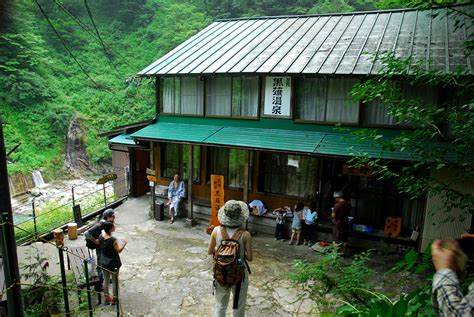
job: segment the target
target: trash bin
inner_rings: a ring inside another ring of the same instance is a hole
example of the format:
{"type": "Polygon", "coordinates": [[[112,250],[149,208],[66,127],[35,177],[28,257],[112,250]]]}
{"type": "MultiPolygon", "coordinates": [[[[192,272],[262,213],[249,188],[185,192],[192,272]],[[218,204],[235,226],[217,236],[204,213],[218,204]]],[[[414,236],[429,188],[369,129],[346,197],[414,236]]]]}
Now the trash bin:
{"type": "Polygon", "coordinates": [[[155,220],[159,221],[163,221],[164,219],[164,203],[161,201],[157,200],[155,201],[155,205],[154,216],[155,220]]]}

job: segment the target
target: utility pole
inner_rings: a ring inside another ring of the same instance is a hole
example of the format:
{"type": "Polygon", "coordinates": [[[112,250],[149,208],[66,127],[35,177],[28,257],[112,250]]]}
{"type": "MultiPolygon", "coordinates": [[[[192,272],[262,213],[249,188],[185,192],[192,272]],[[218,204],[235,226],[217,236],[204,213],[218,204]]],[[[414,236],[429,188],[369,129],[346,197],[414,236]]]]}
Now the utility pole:
{"type": "Polygon", "coordinates": [[[19,271],[16,244],[13,226],[13,217],[10,198],[6,156],[6,151],[3,132],[3,122],[0,118],[0,225],[0,231],[2,252],[2,256],[5,280],[5,288],[7,291],[7,298],[8,316],[17,316],[22,317],[24,316],[22,299],[21,294],[20,276],[19,271]]]}

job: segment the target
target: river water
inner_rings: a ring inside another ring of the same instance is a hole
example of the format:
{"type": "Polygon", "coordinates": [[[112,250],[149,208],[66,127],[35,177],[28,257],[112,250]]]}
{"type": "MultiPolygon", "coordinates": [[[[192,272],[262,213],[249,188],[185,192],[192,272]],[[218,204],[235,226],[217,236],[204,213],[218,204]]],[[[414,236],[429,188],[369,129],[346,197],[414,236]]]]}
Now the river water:
{"type": "MultiPolygon", "coordinates": [[[[56,205],[67,205],[72,208],[73,199],[72,198],[74,189],[74,194],[75,204],[80,203],[90,197],[97,195],[103,194],[103,185],[96,185],[96,180],[78,179],[71,180],[66,180],[56,181],[49,183],[37,183],[40,185],[33,188],[24,194],[16,196],[11,199],[14,222],[17,223],[21,222],[33,217],[33,202],[36,210],[45,206],[46,203],[53,203],[56,205]]],[[[110,183],[106,183],[106,194],[108,197],[112,194],[113,189],[110,183]]]]}

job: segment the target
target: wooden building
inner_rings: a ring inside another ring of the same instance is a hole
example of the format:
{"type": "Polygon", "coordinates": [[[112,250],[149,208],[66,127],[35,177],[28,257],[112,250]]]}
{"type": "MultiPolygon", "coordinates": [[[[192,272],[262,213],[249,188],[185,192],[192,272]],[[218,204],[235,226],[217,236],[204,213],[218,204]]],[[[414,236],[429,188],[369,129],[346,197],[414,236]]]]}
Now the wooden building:
{"type": "MultiPolygon", "coordinates": [[[[316,202],[320,216],[320,232],[330,232],[330,209],[334,203],[331,193],[341,189],[352,203],[354,222],[374,227],[376,232],[370,234],[351,232],[352,238],[380,240],[387,216],[402,217],[402,234],[395,239],[385,237],[387,241],[414,245],[432,239],[425,229],[416,243],[408,238],[416,226],[426,229],[431,218],[427,216],[427,206],[434,205],[428,196],[414,201],[397,192],[393,184],[377,180],[367,171],[350,169],[347,161],[363,152],[372,157],[390,160],[395,169],[402,168],[414,158],[410,152],[385,151],[374,143],[358,140],[347,132],[374,128],[388,140],[409,127],[396,125],[384,104],[354,102],[348,93],[354,85],[379,72],[382,66],[377,57],[388,51],[400,57],[413,56],[413,63],[427,59],[426,68],[452,72],[459,66],[472,71],[473,59],[464,57],[463,44],[471,23],[456,26],[453,12],[447,13],[449,9],[435,9],[424,11],[409,9],[327,15],[267,17],[219,20],[213,23],[141,71],[138,76],[156,78],[156,121],[133,133],[120,135],[110,141],[115,147],[117,140],[149,143],[150,168],[157,171],[158,185],[167,186],[174,173],[179,170],[188,184],[188,216],[209,220],[210,208],[210,174],[225,175],[225,199],[260,200],[271,210],[284,205],[294,206],[297,201],[316,202]]],[[[400,84],[404,93],[430,101],[445,97],[442,90],[411,86],[402,77],[400,84]]],[[[249,226],[264,232],[273,232],[274,220],[264,216],[250,218],[249,226]]],[[[454,236],[470,225],[471,218],[450,226],[449,233],[454,236]]],[[[472,11],[472,5],[464,8],[472,11]]]]}

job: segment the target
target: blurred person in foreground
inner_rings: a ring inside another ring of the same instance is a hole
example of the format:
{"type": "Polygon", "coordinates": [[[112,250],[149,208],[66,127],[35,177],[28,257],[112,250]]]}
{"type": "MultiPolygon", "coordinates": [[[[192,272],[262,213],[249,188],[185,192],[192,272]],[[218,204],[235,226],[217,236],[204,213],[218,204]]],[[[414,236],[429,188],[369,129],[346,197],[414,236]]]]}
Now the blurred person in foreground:
{"type": "Polygon", "coordinates": [[[441,240],[435,240],[431,246],[432,260],[436,272],[433,278],[432,287],[432,299],[434,307],[439,316],[474,316],[474,281],[469,287],[468,293],[464,296],[461,290],[460,280],[464,278],[466,274],[466,265],[467,257],[465,253],[472,253],[474,242],[474,234],[466,234],[456,241],[450,240],[442,242],[441,240]]]}

